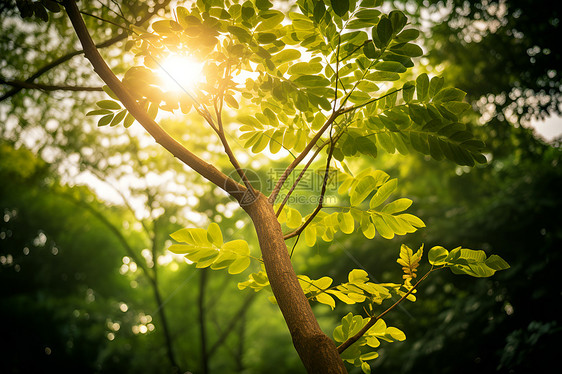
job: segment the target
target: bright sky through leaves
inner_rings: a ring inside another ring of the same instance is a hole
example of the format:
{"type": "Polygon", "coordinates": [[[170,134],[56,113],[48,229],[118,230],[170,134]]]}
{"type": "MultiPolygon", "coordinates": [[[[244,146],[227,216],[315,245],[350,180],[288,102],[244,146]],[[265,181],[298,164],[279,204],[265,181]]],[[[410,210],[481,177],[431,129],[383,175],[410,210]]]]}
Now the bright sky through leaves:
{"type": "Polygon", "coordinates": [[[186,90],[191,91],[198,82],[201,82],[202,78],[202,70],[203,64],[190,57],[171,54],[163,61],[159,70],[161,70],[161,76],[164,84],[167,89],[178,92],[186,90]]]}

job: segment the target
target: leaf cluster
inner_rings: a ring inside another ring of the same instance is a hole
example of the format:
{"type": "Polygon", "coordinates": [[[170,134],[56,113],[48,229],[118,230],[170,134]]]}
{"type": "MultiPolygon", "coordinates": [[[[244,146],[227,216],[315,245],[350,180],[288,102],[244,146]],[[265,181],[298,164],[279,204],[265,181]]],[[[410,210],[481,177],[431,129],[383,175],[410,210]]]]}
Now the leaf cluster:
{"type": "Polygon", "coordinates": [[[237,274],[243,272],[250,264],[250,251],[247,241],[239,239],[227,242],[223,242],[223,237],[219,226],[215,223],[211,223],[207,230],[199,228],[187,228],[181,229],[170,235],[175,240],[183,244],[173,244],[167,249],[173,253],[185,255],[185,258],[195,264],[197,268],[211,267],[211,269],[216,270],[228,268],[229,274],[237,274]]]}

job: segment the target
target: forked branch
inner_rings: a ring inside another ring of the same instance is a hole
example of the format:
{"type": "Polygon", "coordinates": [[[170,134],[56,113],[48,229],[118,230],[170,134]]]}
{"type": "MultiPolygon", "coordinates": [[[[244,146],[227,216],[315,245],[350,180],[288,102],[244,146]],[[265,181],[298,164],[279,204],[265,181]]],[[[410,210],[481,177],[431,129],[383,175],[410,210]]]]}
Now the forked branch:
{"type": "Polygon", "coordinates": [[[118,97],[125,107],[156,141],[172,154],[205,178],[224,190],[239,201],[245,196],[246,188],[194,154],[178,142],[160,127],[140,106],[122,83],[111,70],[99,53],[86,27],[75,1],[71,0],[64,0],[63,3],[77,35],[84,49],[86,58],[91,62],[96,72],[100,77],[118,97]]]}

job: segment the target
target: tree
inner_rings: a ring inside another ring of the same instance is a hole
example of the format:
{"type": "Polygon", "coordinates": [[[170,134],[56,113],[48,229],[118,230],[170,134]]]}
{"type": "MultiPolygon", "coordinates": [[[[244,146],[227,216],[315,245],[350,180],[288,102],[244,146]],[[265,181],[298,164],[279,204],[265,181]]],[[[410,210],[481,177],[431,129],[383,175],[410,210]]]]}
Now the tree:
{"type": "MultiPolygon", "coordinates": [[[[437,245],[429,251],[430,270],[414,283],[424,247],[415,252],[403,245],[398,261],[404,270],[403,283],[374,284],[364,271],[355,268],[349,273],[348,282],[332,287],[332,279],[326,276],[316,280],[295,273],[290,258],[302,234],[306,245],[313,246],[319,238],[329,243],[339,231],[350,235],[357,225],[367,239],[378,235],[388,239],[424,228],[423,220],[404,212],[413,202],[404,198],[385,203],[397,188],[397,181],[381,170],[369,170],[353,175],[353,156],[376,157],[377,152],[420,152],[439,160],[446,158],[466,167],[487,161],[482,154],[483,145],[459,119],[469,105],[463,102],[464,92],[444,85],[444,79],[423,74],[404,83],[401,78],[412,78],[407,71],[424,51],[413,42],[420,32],[407,26],[407,19],[402,11],[381,12],[382,1],[363,1],[359,7],[354,1],[297,1],[297,12],[289,12],[290,24],[284,25],[285,13],[273,9],[269,0],[247,1],[241,4],[221,1],[198,1],[191,10],[177,6],[175,18],[155,21],[151,31],[135,24],[115,25],[130,32],[129,45],[143,61],[143,65],[130,68],[120,80],[102,59],[74,0],[62,2],[90,63],[107,86],[103,88],[112,99],[101,100],[91,115],[102,115],[97,125],[130,126],[136,120],[161,145],[190,168],[235,199],[252,220],[257,235],[265,271],[254,273],[238,287],[258,290],[270,287],[293,339],[293,343],[307,371],[314,373],[346,373],[342,358],[369,372],[368,360],[375,358],[379,339],[394,341],[406,338],[400,330],[387,326],[381,318],[406,299],[413,300],[417,286],[432,272],[446,267],[456,272],[484,278],[509,267],[500,257],[459,247],[449,251],[437,245]],[[158,112],[179,109],[199,115],[217,136],[235,172],[226,175],[178,142],[155,121],[158,112]],[[268,147],[272,154],[284,149],[294,158],[278,177],[268,198],[258,189],[247,170],[241,167],[228,135],[233,128],[243,132],[244,146],[258,154],[268,147]],[[206,58],[202,83],[186,88],[171,76],[183,90],[174,92],[160,82],[155,72],[159,69],[166,73],[162,59],[171,54],[206,58]],[[326,150],[316,207],[306,216],[289,205],[291,196],[316,158],[326,150]],[[321,330],[310,305],[311,299],[335,307],[335,298],[347,304],[365,303],[368,316],[347,314],[333,333],[339,347],[321,330]],[[347,205],[328,206],[324,201],[333,172],[342,182],[338,189],[347,205]],[[280,205],[275,203],[301,163],[304,167],[287,191],[280,205]],[[244,71],[254,72],[242,89],[233,76],[244,71]],[[378,305],[395,296],[394,303],[379,313],[378,305]],[[287,240],[293,240],[292,251],[287,250],[287,240]],[[293,231],[283,233],[281,223],[293,231]],[[329,215],[324,208],[337,209],[329,215]],[[369,208],[361,206],[369,198],[369,208]],[[242,116],[235,114],[242,107],[242,116]]],[[[245,271],[253,257],[246,241],[239,239],[224,243],[220,227],[213,222],[207,229],[185,228],[170,235],[181,244],[172,245],[169,250],[186,255],[198,267],[227,268],[230,274],[245,271]]],[[[21,14],[49,19],[45,10],[60,11],[58,3],[51,1],[20,1],[21,14]]]]}

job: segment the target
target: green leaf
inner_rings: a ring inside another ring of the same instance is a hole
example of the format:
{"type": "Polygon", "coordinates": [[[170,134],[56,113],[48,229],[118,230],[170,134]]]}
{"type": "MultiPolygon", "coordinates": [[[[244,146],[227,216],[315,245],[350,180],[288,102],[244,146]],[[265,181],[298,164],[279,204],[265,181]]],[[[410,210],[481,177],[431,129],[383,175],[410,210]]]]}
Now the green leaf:
{"type": "Polygon", "coordinates": [[[367,137],[362,136],[364,137],[359,137],[355,139],[355,146],[357,150],[358,151],[363,154],[369,155],[376,159],[377,155],[377,148],[374,142],[367,137]]]}
{"type": "Polygon", "coordinates": [[[399,74],[394,72],[380,71],[375,71],[375,72],[368,74],[366,78],[372,81],[395,81],[400,79],[400,75],[399,74]]]}
{"type": "Polygon", "coordinates": [[[382,185],[377,191],[370,201],[370,209],[375,209],[379,206],[396,190],[398,183],[397,179],[391,179],[382,185]]]}
{"type": "Polygon", "coordinates": [[[284,49],[272,57],[272,61],[277,64],[283,64],[283,63],[295,60],[301,57],[301,53],[297,50],[293,49],[284,49]]]}
{"type": "Polygon", "coordinates": [[[268,0],[256,0],[256,7],[260,10],[265,11],[271,8],[274,5],[268,0]]]}
{"type": "Polygon", "coordinates": [[[325,87],[329,85],[330,81],[322,76],[316,75],[302,75],[293,80],[293,82],[301,86],[306,87],[325,87]]]}
{"type": "Polygon", "coordinates": [[[399,213],[406,210],[411,206],[412,202],[412,200],[405,198],[400,198],[384,206],[381,212],[389,214],[392,214],[399,213]]]}
{"type": "Polygon", "coordinates": [[[382,71],[401,73],[405,72],[406,68],[400,63],[395,61],[383,61],[376,64],[375,65],[375,69],[382,71]]]}
{"type": "Polygon", "coordinates": [[[247,1],[243,3],[242,6],[241,12],[243,19],[247,21],[255,15],[255,11],[253,5],[251,1],[247,1]]]}
{"type": "Polygon", "coordinates": [[[452,88],[446,88],[442,90],[441,90],[433,97],[433,101],[436,102],[462,101],[464,98],[466,94],[465,92],[459,89],[450,87],[452,88]]]}
{"type": "MultiPolygon", "coordinates": [[[[364,374],[370,374],[371,372],[371,368],[369,364],[367,362],[363,361],[361,363],[361,369],[364,374]]],[[[375,351],[376,356],[372,358],[374,358],[378,356],[378,355],[375,351]]]]}
{"type": "Polygon", "coordinates": [[[217,224],[213,222],[209,226],[207,230],[207,239],[217,247],[222,247],[223,243],[223,238],[221,230],[218,224],[217,224]]]}
{"type": "Polygon", "coordinates": [[[390,47],[390,50],[394,53],[400,55],[411,57],[418,57],[423,55],[423,51],[418,45],[411,43],[406,43],[404,44],[400,44],[393,46],[390,47]]]}
{"type": "Polygon", "coordinates": [[[294,64],[288,69],[288,73],[291,75],[310,75],[319,73],[323,68],[323,67],[320,63],[299,62],[295,64],[294,64]]]}
{"type": "Polygon", "coordinates": [[[245,43],[249,43],[252,37],[250,33],[247,30],[237,26],[228,26],[227,29],[229,32],[238,38],[240,42],[245,43]]]}
{"type": "Polygon", "coordinates": [[[429,252],[428,253],[428,257],[429,263],[435,266],[440,266],[445,264],[445,260],[449,255],[449,251],[447,250],[443,247],[439,246],[434,246],[436,247],[431,248],[429,252]]]}
{"type": "Polygon", "coordinates": [[[229,274],[238,274],[242,272],[248,268],[250,264],[251,261],[249,257],[241,257],[237,259],[229,266],[228,270],[229,274]]]}
{"type": "Polygon", "coordinates": [[[113,114],[112,113],[112,111],[107,109],[99,109],[97,110],[93,110],[86,113],[86,116],[101,115],[113,114]]]}
{"type": "Polygon", "coordinates": [[[316,3],[314,7],[313,14],[314,19],[318,24],[322,20],[325,14],[325,5],[323,0],[318,0],[320,1],[316,1],[316,3]]]}
{"type": "Polygon", "coordinates": [[[350,195],[350,204],[353,206],[357,206],[363,202],[368,196],[376,187],[376,181],[374,177],[370,175],[368,175],[362,178],[361,178],[359,182],[352,188],[350,195]]]}
{"type": "Polygon", "coordinates": [[[98,120],[98,124],[97,125],[101,127],[101,126],[105,126],[109,124],[113,118],[113,114],[109,114],[102,117],[98,120]]]}
{"type": "Polygon", "coordinates": [[[125,128],[127,128],[131,126],[135,120],[135,118],[129,113],[128,113],[125,118],[123,122],[125,128]]]}
{"type": "Polygon", "coordinates": [[[97,104],[100,108],[112,110],[117,110],[121,109],[121,105],[117,102],[112,100],[100,100],[102,101],[98,101],[97,104]]]}
{"type": "Polygon", "coordinates": [[[407,19],[403,12],[402,12],[398,10],[394,10],[389,13],[389,18],[391,21],[394,33],[398,33],[406,25],[407,21],[407,19]]]}
{"type": "Polygon", "coordinates": [[[419,36],[420,32],[416,29],[406,29],[399,33],[395,39],[398,43],[411,41],[417,39],[419,36]]]}
{"type": "Polygon", "coordinates": [[[271,129],[264,133],[260,133],[255,143],[252,148],[252,152],[258,154],[256,153],[261,153],[267,146],[270,141],[270,138],[273,132],[273,129],[271,129]]]}
{"type": "Polygon", "coordinates": [[[225,102],[232,108],[237,109],[239,109],[239,105],[236,99],[231,95],[226,94],[224,97],[225,102]]]}
{"type": "Polygon", "coordinates": [[[427,98],[429,90],[429,79],[427,74],[426,73],[422,73],[417,77],[416,82],[416,88],[417,98],[418,100],[423,102],[427,98]]]}
{"type": "Polygon", "coordinates": [[[125,109],[116,114],[110,123],[110,126],[115,126],[119,124],[124,118],[127,113],[127,110],[125,109]]]}
{"type": "Polygon", "coordinates": [[[315,296],[316,300],[319,302],[330,306],[332,310],[335,308],[335,300],[329,295],[325,293],[321,293],[315,296]]]}
{"type": "Polygon", "coordinates": [[[373,30],[373,39],[376,46],[380,49],[385,48],[391,40],[393,32],[392,21],[386,16],[382,16],[377,25],[373,30]]]}
{"type": "Polygon", "coordinates": [[[419,267],[419,263],[423,254],[423,245],[414,253],[412,249],[405,245],[401,245],[400,254],[398,260],[397,258],[397,263],[402,266],[402,269],[404,273],[404,279],[412,279],[417,277],[417,268],[419,267]]]}
{"type": "Polygon", "coordinates": [[[379,10],[373,9],[363,9],[355,13],[355,17],[359,19],[368,20],[377,20],[381,13],[379,10]]]}
{"type": "Polygon", "coordinates": [[[373,42],[368,42],[364,45],[363,50],[363,52],[367,58],[374,59],[376,59],[380,57],[380,51],[377,51],[375,46],[373,42]]]}
{"type": "Polygon", "coordinates": [[[287,227],[292,228],[292,229],[297,228],[301,225],[302,221],[302,217],[301,213],[297,210],[292,208],[288,208],[287,215],[287,227]]]}
{"type": "Polygon", "coordinates": [[[433,97],[440,91],[443,86],[444,82],[444,78],[442,77],[438,77],[436,76],[431,79],[429,87],[429,97],[433,97]]]}
{"type": "Polygon", "coordinates": [[[334,11],[339,17],[343,17],[349,10],[350,6],[350,4],[349,0],[330,0],[331,2],[332,7],[334,11]]]}
{"type": "Polygon", "coordinates": [[[405,102],[408,103],[412,101],[414,96],[415,84],[412,82],[406,82],[403,87],[402,90],[402,95],[405,102]]]}
{"type": "Polygon", "coordinates": [[[349,211],[344,213],[339,213],[338,218],[340,229],[344,234],[349,234],[353,233],[354,229],[354,220],[352,215],[349,211]]]}

